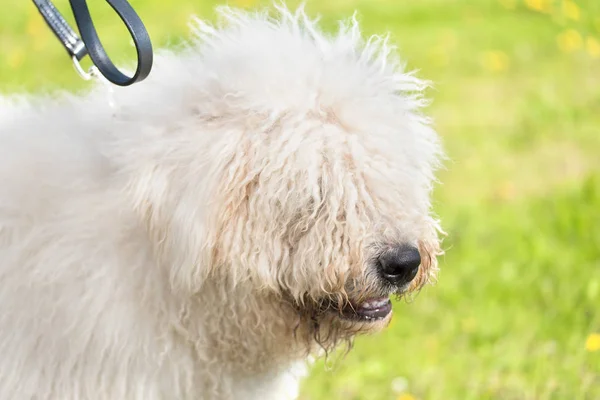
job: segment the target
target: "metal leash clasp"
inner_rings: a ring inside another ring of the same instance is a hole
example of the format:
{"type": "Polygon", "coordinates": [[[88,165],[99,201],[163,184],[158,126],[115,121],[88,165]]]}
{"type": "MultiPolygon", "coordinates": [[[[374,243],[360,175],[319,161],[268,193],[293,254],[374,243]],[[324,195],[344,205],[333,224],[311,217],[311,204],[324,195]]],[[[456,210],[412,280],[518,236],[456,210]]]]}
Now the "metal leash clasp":
{"type": "Polygon", "coordinates": [[[96,32],[87,4],[85,0],[69,0],[81,37],[72,29],[50,0],[33,0],[40,13],[57,38],[60,40],[72,59],[75,69],[83,79],[88,80],[96,77],[103,78],[112,83],[121,86],[127,86],[145,79],[150,73],[153,62],[153,52],[150,38],[140,18],[126,0],[106,0],[119,16],[126,26],[132,37],[136,49],[138,61],[136,70],[133,76],[127,76],[116,67],[106,53],[96,32]],[[86,72],[80,62],[86,55],[90,56],[94,65],[86,72]]]}

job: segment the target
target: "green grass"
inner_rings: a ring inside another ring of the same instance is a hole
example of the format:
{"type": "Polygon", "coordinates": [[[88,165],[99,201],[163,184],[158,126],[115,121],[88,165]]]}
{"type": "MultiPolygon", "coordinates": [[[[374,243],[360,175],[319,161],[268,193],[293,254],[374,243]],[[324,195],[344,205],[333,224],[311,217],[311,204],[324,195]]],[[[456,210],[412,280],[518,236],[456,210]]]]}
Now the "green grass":
{"type": "MultiPolygon", "coordinates": [[[[564,4],[551,0],[418,0],[336,0],[308,2],[308,10],[320,12],[327,27],[357,8],[366,33],[390,31],[408,65],[436,84],[430,95],[435,100],[430,109],[451,159],[440,176],[435,205],[448,233],[438,284],[423,291],[411,304],[397,304],[395,318],[385,333],[357,339],[354,351],[328,368],[319,361],[304,386],[302,400],[349,399],[360,400],[409,399],[435,400],[500,399],[600,399],[600,352],[586,347],[586,339],[600,329],[600,49],[600,2],[595,0],[564,4]],[[536,6],[550,4],[549,13],[535,10],[536,6]]],[[[5,3],[0,16],[0,93],[32,90],[39,92],[83,87],[58,42],[52,37],[28,0],[5,3]]],[[[212,19],[212,1],[180,1],[140,0],[132,2],[144,19],[157,46],[173,45],[188,35],[186,21],[191,12],[212,19]]],[[[91,2],[107,47],[123,61],[134,54],[124,30],[103,2],[91,2]]],[[[65,11],[65,0],[55,2],[65,11]]],[[[251,0],[237,2],[255,6],[251,0]]]]}

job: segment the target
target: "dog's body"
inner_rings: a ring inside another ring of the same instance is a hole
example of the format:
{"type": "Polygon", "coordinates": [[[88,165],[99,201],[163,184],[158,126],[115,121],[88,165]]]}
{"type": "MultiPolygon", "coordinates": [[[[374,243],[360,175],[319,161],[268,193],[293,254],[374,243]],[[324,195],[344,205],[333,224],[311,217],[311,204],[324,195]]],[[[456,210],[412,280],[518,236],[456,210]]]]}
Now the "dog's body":
{"type": "Polygon", "coordinates": [[[421,82],[399,70],[384,41],[362,44],[355,22],[328,39],[301,13],[293,16],[283,9],[280,21],[225,10],[226,27],[218,29],[199,23],[199,41],[178,54],[162,54],[149,81],[111,94],[102,86],[84,97],[47,101],[0,103],[0,399],[294,399],[306,356],[322,348],[329,349],[359,333],[380,330],[391,316],[381,298],[419,288],[434,275],[438,245],[436,220],[430,216],[429,196],[438,152],[436,135],[419,114],[421,82]],[[406,245],[419,250],[422,261],[417,275],[380,274],[383,254],[405,254],[406,245]]]}

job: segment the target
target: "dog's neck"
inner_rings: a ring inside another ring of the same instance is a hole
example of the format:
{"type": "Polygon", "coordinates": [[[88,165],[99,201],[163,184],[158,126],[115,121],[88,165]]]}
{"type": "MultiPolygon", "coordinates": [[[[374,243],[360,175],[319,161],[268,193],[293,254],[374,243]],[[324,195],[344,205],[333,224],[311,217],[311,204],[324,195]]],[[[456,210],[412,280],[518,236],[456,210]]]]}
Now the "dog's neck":
{"type": "Polygon", "coordinates": [[[198,358],[199,363],[218,360],[219,368],[224,368],[223,373],[250,374],[265,373],[305,358],[308,355],[306,345],[298,341],[293,329],[300,324],[299,317],[292,307],[276,301],[272,296],[259,294],[242,285],[232,288],[218,280],[209,278],[198,293],[190,297],[181,316],[179,334],[193,349],[198,358]]]}

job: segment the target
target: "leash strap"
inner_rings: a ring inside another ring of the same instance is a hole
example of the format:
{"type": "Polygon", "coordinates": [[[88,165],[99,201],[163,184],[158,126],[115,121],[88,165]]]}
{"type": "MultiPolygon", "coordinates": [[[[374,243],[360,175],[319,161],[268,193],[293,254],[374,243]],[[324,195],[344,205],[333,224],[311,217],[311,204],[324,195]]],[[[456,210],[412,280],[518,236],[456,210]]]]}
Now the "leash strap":
{"type": "MultiPolygon", "coordinates": [[[[130,4],[125,0],[106,0],[126,26],[133,40],[137,54],[137,67],[134,75],[130,77],[121,72],[110,59],[103,47],[93,23],[86,0],[69,0],[81,38],[77,34],[69,25],[50,0],[33,0],[41,15],[72,58],[78,71],[83,72],[78,62],[88,54],[97,69],[108,81],[120,86],[127,86],[145,79],[151,71],[153,60],[153,53],[151,41],[145,26],[130,4]]],[[[83,73],[84,78],[90,79],[83,73]]]]}

